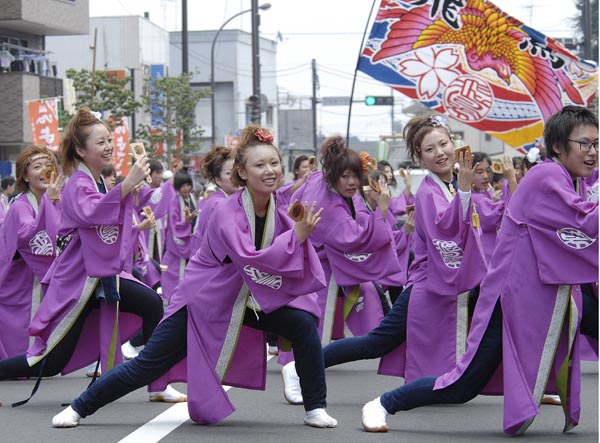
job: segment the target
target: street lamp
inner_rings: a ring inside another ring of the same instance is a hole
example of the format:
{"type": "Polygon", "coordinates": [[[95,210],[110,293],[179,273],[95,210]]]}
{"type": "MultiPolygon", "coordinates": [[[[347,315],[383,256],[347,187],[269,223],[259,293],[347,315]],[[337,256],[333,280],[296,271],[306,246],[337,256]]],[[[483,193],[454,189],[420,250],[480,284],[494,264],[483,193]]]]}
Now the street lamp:
{"type": "MultiPolygon", "coordinates": [[[[220,33],[229,22],[241,15],[252,11],[252,9],[248,9],[240,12],[232,16],[223,23],[216,33],[212,41],[211,50],[211,119],[211,127],[212,129],[211,140],[213,147],[215,144],[216,129],[215,118],[215,86],[214,65],[214,61],[215,45],[218,37],[220,33]]],[[[263,3],[258,8],[263,11],[267,10],[271,8],[271,3],[263,3]]]]}

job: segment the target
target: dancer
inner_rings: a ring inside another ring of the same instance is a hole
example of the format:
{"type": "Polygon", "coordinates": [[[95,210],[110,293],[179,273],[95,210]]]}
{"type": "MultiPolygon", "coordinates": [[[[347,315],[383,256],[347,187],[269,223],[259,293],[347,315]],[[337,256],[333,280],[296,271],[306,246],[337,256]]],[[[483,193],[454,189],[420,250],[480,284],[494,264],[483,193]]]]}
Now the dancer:
{"type": "Polygon", "coordinates": [[[206,199],[199,215],[198,224],[191,240],[190,249],[192,255],[199,249],[202,239],[208,228],[208,224],[215,207],[226,199],[230,195],[240,189],[231,182],[232,169],[234,160],[231,156],[232,150],[226,147],[217,146],[212,148],[210,152],[206,154],[202,167],[202,173],[205,179],[216,187],[215,191],[206,199]]]}
{"type": "Polygon", "coordinates": [[[233,182],[243,188],[215,208],[204,241],[187,266],[184,278],[171,298],[168,311],[148,343],[137,357],[107,373],[52,420],[54,427],[76,427],[80,419],[93,413],[101,407],[158,378],[170,379],[170,371],[187,356],[189,408],[190,417],[199,424],[210,424],[223,420],[235,410],[221,384],[263,390],[266,368],[264,331],[272,331],[288,339],[294,348],[305,404],[305,424],[319,428],[335,427],[338,422],[326,413],[326,388],[321,346],[317,332],[318,308],[314,291],[324,286],[324,276],[314,249],[307,238],[320,220],[321,210],[315,211],[315,202],[310,208],[305,204],[296,223],[276,203],[274,196],[281,172],[279,153],[268,130],[253,125],[243,129],[233,168],[233,182]]]}
{"type": "Polygon", "coordinates": [[[408,380],[431,374],[442,374],[454,367],[457,359],[465,349],[468,324],[469,290],[478,285],[486,272],[485,261],[479,240],[479,227],[472,222],[478,220],[471,204],[471,187],[473,172],[472,159],[465,155],[455,158],[451,130],[442,116],[416,117],[406,125],[404,135],[411,158],[417,160],[429,171],[415,197],[414,259],[410,267],[405,288],[381,323],[363,336],[334,341],[323,349],[326,367],[357,360],[383,357],[379,370],[381,374],[401,376],[408,380]],[[458,177],[452,176],[455,159],[460,166],[458,177]]]}
{"type": "Polygon", "coordinates": [[[164,254],[162,263],[165,267],[161,275],[162,296],[167,300],[169,300],[178,284],[182,279],[185,267],[189,259],[193,254],[190,248],[191,240],[197,225],[198,215],[197,205],[193,195],[193,182],[191,177],[186,171],[180,171],[175,174],[173,183],[176,193],[172,198],[168,212],[168,220],[165,237],[166,252],[164,254]]]}
{"type": "Polygon", "coordinates": [[[54,154],[46,148],[33,145],[23,149],[16,160],[17,187],[21,194],[14,201],[0,230],[0,325],[0,359],[26,353],[29,343],[28,326],[41,301],[43,296],[40,282],[56,257],[56,241],[60,220],[60,193],[65,179],[58,173],[54,154]],[[49,173],[47,178],[44,172],[46,168],[49,173]]]}
{"type": "MultiPolygon", "coordinates": [[[[62,207],[60,228],[57,242],[58,256],[49,269],[41,283],[46,286],[45,295],[29,326],[29,333],[32,339],[26,355],[19,355],[0,361],[0,380],[28,377],[46,377],[74,371],[95,360],[101,360],[103,372],[121,361],[120,344],[140,328],[138,318],[142,318],[142,330],[146,341],[160,320],[163,310],[161,299],[155,292],[135,280],[127,271],[131,269],[130,255],[132,192],[136,191],[148,172],[145,154],[136,162],[123,182],[108,192],[101,175],[102,168],[111,164],[113,147],[111,132],[98,116],[83,108],[68,122],[61,144],[62,171],[70,176],[63,189],[61,200],[62,207]]],[[[184,399],[180,393],[169,392],[150,399],[161,401],[184,399]]]]}
{"type": "Polygon", "coordinates": [[[596,280],[598,275],[598,203],[586,201],[579,193],[584,178],[593,174],[598,160],[598,118],[586,108],[568,105],[547,120],[544,130],[544,138],[550,159],[529,170],[508,204],[488,273],[483,282],[472,322],[467,348],[454,369],[439,377],[423,377],[382,395],[364,405],[362,421],[365,431],[384,432],[388,429],[386,415],[431,404],[465,403],[493,385],[492,377],[501,363],[503,371],[504,415],[504,431],[511,435],[523,434],[540,411],[539,406],[545,391],[560,394],[565,414],[564,433],[578,424],[580,409],[580,361],[579,354],[580,332],[598,338],[598,299],[581,293],[578,285],[596,280]]]}
{"type": "MultiPolygon", "coordinates": [[[[383,310],[379,294],[374,282],[384,285],[401,285],[401,269],[395,249],[395,243],[391,227],[387,220],[390,197],[385,180],[379,184],[381,191],[375,195],[378,207],[374,212],[368,209],[358,191],[362,183],[362,176],[368,172],[368,168],[356,151],[347,147],[344,139],[340,136],[333,136],[325,140],[321,147],[322,172],[311,173],[306,184],[296,191],[294,198],[310,201],[317,201],[324,209],[322,221],[311,235],[310,240],[317,250],[329,286],[318,292],[322,318],[319,327],[322,343],[327,344],[333,339],[349,335],[363,335],[377,326],[383,317],[383,310]]],[[[280,352],[278,361],[283,364],[282,373],[285,397],[290,404],[303,404],[292,358],[289,354],[280,352]]]]}

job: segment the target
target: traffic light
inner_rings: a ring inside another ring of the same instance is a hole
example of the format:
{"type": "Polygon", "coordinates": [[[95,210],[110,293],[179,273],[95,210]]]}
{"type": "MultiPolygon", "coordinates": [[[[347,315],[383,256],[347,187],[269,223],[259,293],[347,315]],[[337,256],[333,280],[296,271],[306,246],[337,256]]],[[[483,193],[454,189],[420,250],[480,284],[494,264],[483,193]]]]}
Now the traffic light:
{"type": "Polygon", "coordinates": [[[386,105],[390,106],[394,104],[394,100],[392,96],[366,96],[365,99],[365,104],[368,106],[386,105]]]}
{"type": "Polygon", "coordinates": [[[251,95],[247,100],[246,103],[248,114],[250,118],[250,123],[260,123],[260,118],[261,110],[260,108],[261,104],[261,98],[255,95],[251,95]]]}

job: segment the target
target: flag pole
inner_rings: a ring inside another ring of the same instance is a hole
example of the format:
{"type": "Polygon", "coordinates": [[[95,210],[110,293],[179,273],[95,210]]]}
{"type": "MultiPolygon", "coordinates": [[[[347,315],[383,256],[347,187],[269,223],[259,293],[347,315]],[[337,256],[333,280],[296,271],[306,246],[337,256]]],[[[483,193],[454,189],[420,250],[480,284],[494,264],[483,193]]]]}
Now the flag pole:
{"type": "Polygon", "coordinates": [[[372,14],[375,6],[376,0],[373,0],[371,8],[365,27],[361,43],[354,73],[351,91],[350,95],[350,99],[348,111],[347,127],[346,136],[346,143],[349,144],[350,125],[353,99],[358,68],[358,65],[360,61],[360,56],[362,52],[372,14]]]}

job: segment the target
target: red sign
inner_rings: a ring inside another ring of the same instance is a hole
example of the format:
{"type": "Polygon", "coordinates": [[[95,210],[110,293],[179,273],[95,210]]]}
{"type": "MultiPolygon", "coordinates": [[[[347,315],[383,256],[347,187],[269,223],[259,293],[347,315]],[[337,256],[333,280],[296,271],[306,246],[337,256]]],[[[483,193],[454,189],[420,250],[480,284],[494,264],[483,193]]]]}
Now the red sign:
{"type": "Polygon", "coordinates": [[[113,166],[116,172],[117,176],[125,176],[129,173],[130,161],[129,130],[127,121],[127,117],[123,116],[121,119],[121,125],[116,127],[113,132],[113,143],[114,147],[113,154],[113,166]]]}
{"type": "Polygon", "coordinates": [[[33,143],[36,145],[43,146],[53,151],[58,151],[60,137],[58,115],[58,99],[54,98],[28,102],[28,107],[33,143]]]}

